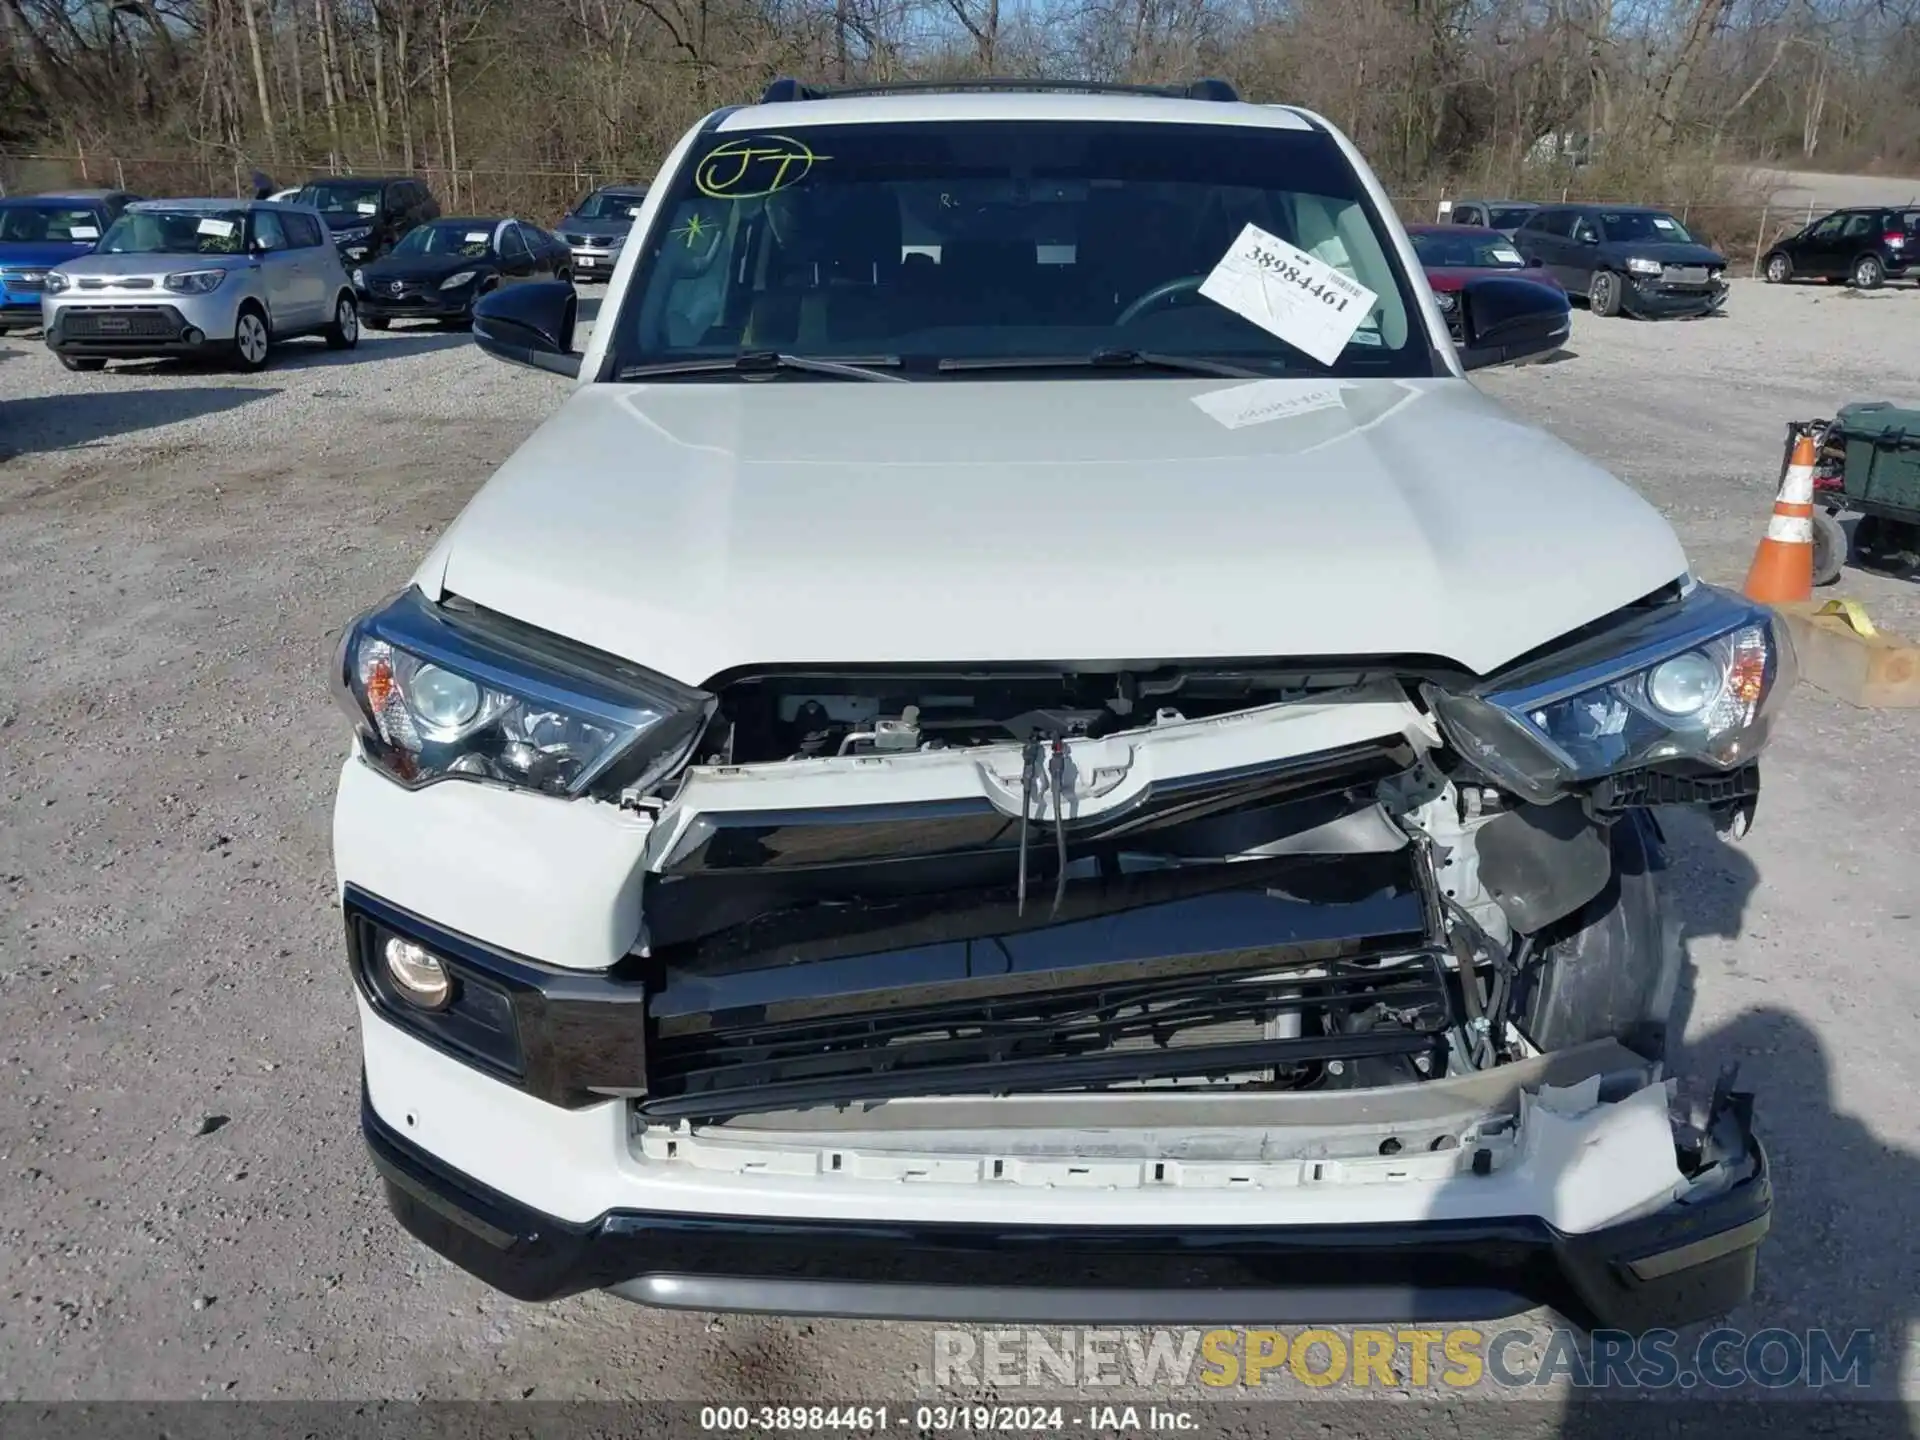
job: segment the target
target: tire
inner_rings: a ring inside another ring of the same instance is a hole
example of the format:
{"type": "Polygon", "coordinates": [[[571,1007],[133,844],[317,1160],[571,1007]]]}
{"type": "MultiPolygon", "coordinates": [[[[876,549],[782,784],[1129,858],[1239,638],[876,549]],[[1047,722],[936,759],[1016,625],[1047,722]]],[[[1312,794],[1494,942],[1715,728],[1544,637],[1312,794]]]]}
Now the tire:
{"type": "Polygon", "coordinates": [[[107,362],[102,357],[90,357],[59,354],[58,358],[63,367],[70,371],[88,373],[101,371],[107,362]]]}
{"type": "Polygon", "coordinates": [[[249,302],[242,306],[236,319],[232,366],[242,372],[255,373],[266,369],[271,360],[272,344],[271,328],[266,316],[259,306],[249,302]]]}
{"type": "Polygon", "coordinates": [[[365,328],[381,332],[389,331],[391,327],[391,319],[384,317],[367,317],[361,321],[365,328]]]}
{"type": "Polygon", "coordinates": [[[1679,920],[1669,917],[1658,880],[1668,861],[1650,813],[1632,809],[1613,824],[1609,838],[1614,870],[1600,894],[1574,915],[1542,932],[1543,948],[1522,979],[1512,1013],[1535,1046],[1549,1052],[1612,1037],[1651,1061],[1665,1061],[1682,962],[1679,920]]]}
{"type": "Polygon", "coordinates": [[[1621,289],[1619,277],[1612,272],[1603,270],[1594,273],[1589,282],[1588,300],[1591,313],[1602,318],[1617,316],[1621,308],[1621,289]]]}
{"type": "Polygon", "coordinates": [[[1785,283],[1792,278],[1792,264],[1790,258],[1782,252],[1774,252],[1767,257],[1764,267],[1764,277],[1768,283],[1777,284],[1785,283]]]}
{"type": "Polygon", "coordinates": [[[324,333],[328,347],[337,350],[353,349],[359,340],[359,324],[357,303],[350,292],[342,291],[336,301],[333,319],[324,333]]]}
{"type": "Polygon", "coordinates": [[[1878,256],[1868,255],[1859,258],[1854,264],[1850,273],[1851,283],[1856,289],[1869,290],[1878,288],[1885,283],[1885,266],[1878,256]]]}
{"type": "Polygon", "coordinates": [[[1836,515],[1817,507],[1812,514],[1813,546],[1813,585],[1818,586],[1832,585],[1840,578],[1848,556],[1848,536],[1836,515]]]}

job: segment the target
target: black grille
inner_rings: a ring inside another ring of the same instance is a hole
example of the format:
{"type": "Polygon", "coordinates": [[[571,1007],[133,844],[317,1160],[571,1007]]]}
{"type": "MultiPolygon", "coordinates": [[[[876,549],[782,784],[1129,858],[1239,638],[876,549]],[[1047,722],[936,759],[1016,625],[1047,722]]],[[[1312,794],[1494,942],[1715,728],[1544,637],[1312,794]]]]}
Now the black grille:
{"type": "Polygon", "coordinates": [[[73,307],[62,312],[59,321],[62,332],[68,339],[109,341],[122,340],[168,340],[177,338],[186,327],[182,316],[172,307],[73,307]]]}
{"type": "Polygon", "coordinates": [[[1163,977],[802,1019],[789,1014],[775,1023],[752,1011],[699,1017],[704,1028],[675,1034],[663,1023],[649,1050],[649,1095],[639,1108],[650,1117],[693,1116],[888,1097],[1069,1089],[1131,1081],[1210,1080],[1341,1060],[1435,1052],[1451,1015],[1449,992],[1437,953],[1424,952],[1400,960],[1262,967],[1232,975],[1163,977]],[[1303,1035],[1286,1039],[1268,1030],[1284,1011],[1303,1014],[1303,1035]]]}

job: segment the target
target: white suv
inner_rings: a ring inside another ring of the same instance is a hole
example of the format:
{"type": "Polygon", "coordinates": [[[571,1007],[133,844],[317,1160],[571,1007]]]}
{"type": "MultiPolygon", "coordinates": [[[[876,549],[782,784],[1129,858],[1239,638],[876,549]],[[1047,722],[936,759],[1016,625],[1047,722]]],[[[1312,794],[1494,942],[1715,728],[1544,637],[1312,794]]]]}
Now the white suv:
{"type": "Polygon", "coordinates": [[[1469,284],[1456,349],[1381,186],[1341,133],[1310,112],[1240,103],[1217,81],[1170,93],[1065,85],[825,94],[782,81],[758,105],[715,112],[683,137],[648,196],[581,356],[571,287],[534,283],[490,296],[475,318],[483,349],[578,379],[572,394],[479,493],[397,598],[349,626],[336,677],[356,734],[337,794],[334,853],[364,1040],[364,1129],[402,1224],[460,1266],[527,1300],[594,1288],[695,1310],[1104,1323],[1495,1315],[1544,1301],[1600,1325],[1678,1325],[1744,1299],[1772,1202],[1744,1094],[1689,1095],[1661,1073],[1680,952],[1657,888],[1656,804],[1696,804],[1743,830],[1792,656],[1770,612],[1696,582],[1668,525],[1626,486],[1478,392],[1465,370],[1556,348],[1568,331],[1565,299],[1522,278],[1469,284]]]}

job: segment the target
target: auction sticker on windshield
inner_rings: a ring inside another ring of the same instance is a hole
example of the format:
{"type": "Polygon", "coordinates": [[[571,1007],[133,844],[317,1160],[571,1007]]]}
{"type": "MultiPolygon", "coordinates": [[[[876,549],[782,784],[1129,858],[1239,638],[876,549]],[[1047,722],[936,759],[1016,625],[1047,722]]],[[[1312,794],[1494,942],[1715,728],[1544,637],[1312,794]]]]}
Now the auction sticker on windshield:
{"type": "Polygon", "coordinates": [[[72,239],[79,240],[95,240],[99,238],[100,232],[97,227],[76,225],[69,228],[69,234],[72,239]]]}
{"type": "Polygon", "coordinates": [[[197,225],[197,234],[225,238],[230,238],[235,232],[235,222],[218,218],[202,218],[197,225]]]}
{"type": "Polygon", "coordinates": [[[1378,296],[1349,276],[1249,222],[1199,288],[1200,294],[1301,350],[1323,364],[1332,365],[1371,310],[1378,296]]]}

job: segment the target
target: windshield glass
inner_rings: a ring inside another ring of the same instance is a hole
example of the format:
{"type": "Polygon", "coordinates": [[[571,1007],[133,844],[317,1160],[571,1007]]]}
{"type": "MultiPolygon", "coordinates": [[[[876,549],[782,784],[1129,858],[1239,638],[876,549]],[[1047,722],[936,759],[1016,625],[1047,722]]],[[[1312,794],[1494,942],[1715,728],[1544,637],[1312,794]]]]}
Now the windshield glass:
{"type": "Polygon", "coordinates": [[[372,217],[379,213],[383,187],[382,183],[342,179],[311,183],[303,187],[295,198],[295,203],[311,206],[328,215],[357,214],[372,217]]]}
{"type": "Polygon", "coordinates": [[[1517,206],[1515,207],[1495,207],[1491,210],[1490,223],[1493,228],[1508,230],[1519,228],[1534,211],[1533,206],[1517,206]]]}
{"type": "Polygon", "coordinates": [[[585,220],[611,220],[628,221],[637,214],[644,202],[645,195],[608,191],[598,191],[590,194],[578,203],[570,213],[573,218],[585,220]]]}
{"type": "Polygon", "coordinates": [[[468,222],[455,221],[421,225],[414,228],[395,246],[392,253],[397,256],[481,258],[490,254],[495,223],[490,221],[468,222]]]}
{"type": "Polygon", "coordinates": [[[22,201],[0,202],[0,243],[42,242],[91,244],[99,239],[103,228],[100,218],[94,210],[57,204],[22,201]]]}
{"type": "Polygon", "coordinates": [[[1653,241],[1663,243],[1692,243],[1692,238],[1678,219],[1666,214],[1653,212],[1603,212],[1601,218],[1608,241],[1653,241]]]}
{"type": "Polygon", "coordinates": [[[1525,262],[1510,241],[1499,235],[1480,235],[1469,232],[1412,232],[1410,239],[1424,267],[1486,268],[1507,269],[1524,268],[1525,262]]]}
{"type": "Polygon", "coordinates": [[[239,209],[218,211],[195,209],[182,211],[129,210],[113,223],[97,249],[104,254],[181,254],[237,255],[245,250],[246,211],[239,209]]]}
{"type": "Polygon", "coordinates": [[[928,374],[938,363],[1086,356],[1117,350],[1219,360],[1266,374],[1428,375],[1436,372],[1406,285],[1355,172],[1324,133],[1273,128],[1072,121],[929,122],[793,128],[786,135],[710,134],[676,175],[612,334],[617,369],[776,351],[828,357],[899,357],[908,376],[928,374]],[[1234,252],[1233,283],[1208,278],[1234,252]]]}

